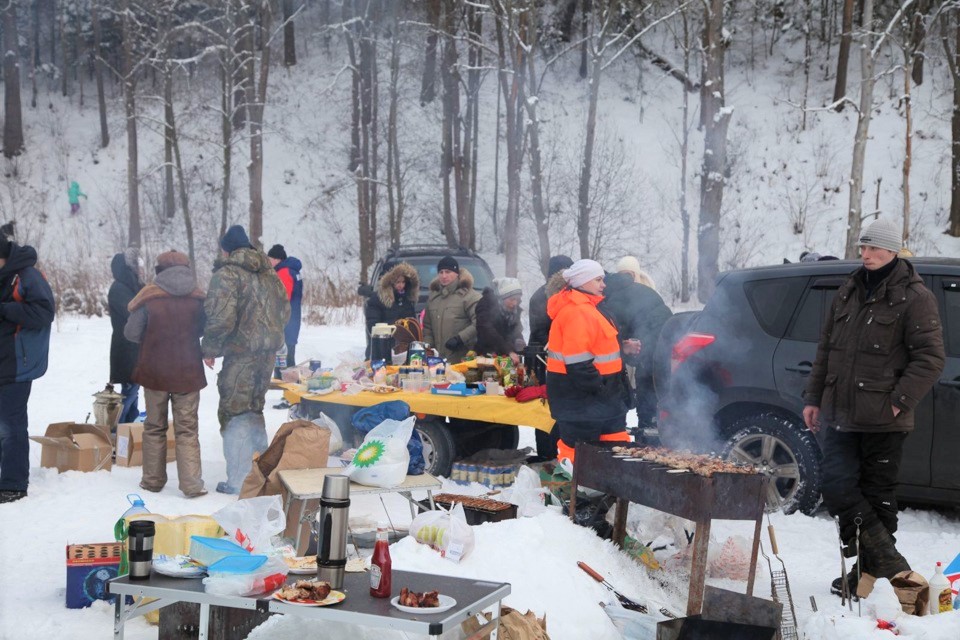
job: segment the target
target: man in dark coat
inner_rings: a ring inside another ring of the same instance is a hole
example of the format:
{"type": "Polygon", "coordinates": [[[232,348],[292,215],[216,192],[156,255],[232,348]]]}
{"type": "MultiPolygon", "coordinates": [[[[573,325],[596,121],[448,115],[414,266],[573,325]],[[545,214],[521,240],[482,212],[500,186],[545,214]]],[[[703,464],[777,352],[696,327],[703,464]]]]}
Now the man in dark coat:
{"type": "Polygon", "coordinates": [[[124,338],[124,330],[129,317],[128,306],[143,286],[139,264],[139,249],[132,247],[121,253],[116,253],[111,262],[111,269],[114,280],[108,292],[108,303],[112,329],[110,356],[110,384],[121,384],[122,406],[119,423],[135,422],[139,416],[138,399],[140,386],[132,381],[132,373],[138,359],[139,345],[124,338]]]}
{"type": "Polygon", "coordinates": [[[640,427],[652,426],[656,416],[657,404],[653,381],[654,353],[662,327],[673,314],[656,291],[645,285],[636,282],[630,273],[607,273],[605,280],[604,300],[601,304],[601,308],[612,315],[616,321],[623,339],[639,339],[641,344],[640,354],[624,358],[628,368],[632,369],[634,402],[640,427]]]}
{"type": "Polygon", "coordinates": [[[416,268],[404,261],[393,266],[382,275],[376,289],[366,302],[365,311],[366,336],[367,340],[366,357],[370,358],[370,339],[373,326],[378,323],[395,324],[399,319],[417,317],[415,306],[419,296],[419,276],[416,268]]]}
{"type": "Polygon", "coordinates": [[[141,488],[158,493],[166,484],[166,435],[168,428],[168,405],[172,407],[179,489],[189,498],[207,494],[202,477],[200,449],[198,434],[198,411],[201,389],[207,385],[203,368],[200,341],[204,326],[204,292],[197,287],[195,275],[185,254],[171,250],[157,256],[156,277],[153,283],[143,288],[129,305],[130,318],[125,328],[125,337],[140,345],[139,359],[133,372],[133,379],[144,387],[146,418],[144,425],[142,452],[143,458],[141,488]]]}
{"type": "Polygon", "coordinates": [[[33,381],[46,373],[51,327],[55,313],[55,303],[51,288],[41,273],[36,269],[37,253],[33,247],[16,245],[5,236],[13,231],[9,224],[0,230],[0,503],[11,502],[26,497],[29,480],[29,449],[27,405],[33,381]]]}
{"type": "MultiPolygon", "coordinates": [[[[531,296],[529,304],[530,335],[528,343],[532,345],[538,345],[543,347],[547,344],[551,322],[550,318],[547,312],[547,284],[545,283],[531,296]]],[[[569,267],[573,264],[573,260],[564,255],[551,256],[548,265],[547,283],[556,274],[569,267]]]]}
{"type": "Polygon", "coordinates": [[[830,515],[838,518],[846,556],[853,557],[860,549],[859,566],[848,576],[835,579],[831,590],[839,594],[846,578],[855,592],[859,569],[878,578],[889,578],[911,567],[896,548],[893,536],[898,525],[896,489],[904,441],[914,426],[914,410],[941,374],[946,359],[937,301],[909,261],[896,256],[903,242],[899,226],[883,218],[866,227],[859,238],[863,266],[854,271],[837,292],[823,328],[815,360],[805,392],[804,422],[813,433],[823,428],[822,495],[830,515]]]}
{"type": "Polygon", "coordinates": [[[495,279],[494,286],[485,288],[476,307],[477,327],[477,341],[476,350],[480,354],[509,355],[516,365],[520,359],[517,352],[523,350],[524,346],[520,303],[522,299],[522,288],[518,279],[507,277],[495,279]]]}
{"type": "Polygon", "coordinates": [[[227,465],[227,481],[218,483],[216,490],[221,493],[238,494],[242,484],[251,467],[253,455],[264,452],[268,445],[263,410],[275,363],[276,352],[284,343],[284,327],[289,319],[290,307],[284,288],[265,254],[252,246],[244,229],[238,225],[231,226],[220,241],[222,255],[214,263],[214,269],[204,306],[206,320],[201,346],[205,364],[212,369],[216,358],[223,357],[223,363],[218,376],[219,405],[218,413],[224,445],[224,455],[227,465]]]}
{"type": "Polygon", "coordinates": [[[301,275],[302,263],[298,258],[288,255],[282,245],[275,244],[267,254],[270,262],[284,286],[290,306],[290,318],[284,329],[284,339],[287,350],[287,367],[296,366],[296,347],[301,326],[301,313],[303,284],[301,275]]]}

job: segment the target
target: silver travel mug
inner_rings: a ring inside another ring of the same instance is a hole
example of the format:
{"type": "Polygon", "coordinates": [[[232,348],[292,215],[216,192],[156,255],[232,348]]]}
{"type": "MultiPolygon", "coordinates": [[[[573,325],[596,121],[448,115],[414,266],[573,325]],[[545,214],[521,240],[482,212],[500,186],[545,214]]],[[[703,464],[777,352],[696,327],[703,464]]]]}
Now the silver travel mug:
{"type": "Polygon", "coordinates": [[[145,580],[150,578],[152,566],[152,560],[155,531],[155,523],[147,520],[135,520],[130,522],[128,529],[128,540],[129,576],[130,580],[145,580]]]}
{"type": "Polygon", "coordinates": [[[339,589],[343,587],[346,562],[346,550],[349,501],[349,478],[344,475],[326,475],[324,480],[317,519],[318,545],[317,566],[318,579],[329,583],[332,589],[339,589]]]}

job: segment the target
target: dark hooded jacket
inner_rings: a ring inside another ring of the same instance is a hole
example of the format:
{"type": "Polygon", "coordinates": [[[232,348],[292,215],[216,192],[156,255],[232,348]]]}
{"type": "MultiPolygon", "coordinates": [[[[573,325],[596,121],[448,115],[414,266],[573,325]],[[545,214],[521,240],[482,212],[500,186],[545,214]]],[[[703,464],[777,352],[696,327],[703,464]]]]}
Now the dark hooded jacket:
{"type": "Polygon", "coordinates": [[[4,266],[0,270],[0,385],[33,380],[42,376],[47,368],[51,327],[55,314],[55,303],[52,290],[40,271],[36,269],[37,253],[33,247],[12,243],[10,254],[4,266]]]}
{"type": "Polygon", "coordinates": [[[805,392],[805,404],[820,407],[821,422],[840,431],[870,432],[911,431],[914,426],[914,409],[939,377],[944,367],[945,354],[937,301],[909,261],[899,257],[890,274],[868,293],[865,284],[866,269],[862,267],[855,271],[837,291],[828,317],[824,323],[816,357],[805,392]],[[894,405],[902,411],[895,417],[892,409],[894,405]]]}
{"type": "Polygon", "coordinates": [[[297,257],[289,256],[276,265],[275,270],[285,288],[290,305],[290,318],[284,328],[284,340],[287,345],[297,344],[301,325],[302,290],[303,286],[301,273],[302,263],[297,257]]]}
{"type": "Polygon", "coordinates": [[[551,324],[551,320],[547,312],[547,299],[553,294],[548,291],[550,287],[549,283],[551,279],[564,269],[569,267],[573,262],[569,257],[557,255],[550,258],[549,262],[547,282],[535,291],[529,302],[529,313],[530,331],[529,344],[544,347],[547,343],[551,324]]]}
{"type": "Polygon", "coordinates": [[[264,252],[251,248],[239,248],[214,262],[214,271],[204,305],[206,321],[202,343],[203,357],[210,358],[240,354],[275,352],[284,344],[284,328],[289,318],[290,306],[283,286],[264,252]]]}
{"type": "Polygon", "coordinates": [[[111,261],[111,269],[114,280],[108,292],[108,305],[112,328],[110,355],[110,383],[133,383],[132,374],[138,358],[139,345],[126,339],[123,333],[129,317],[128,305],[142,288],[142,284],[136,272],[127,264],[123,253],[117,253],[111,261]]]}
{"type": "Polygon", "coordinates": [[[139,358],[133,373],[133,380],[148,389],[173,393],[186,393],[198,391],[207,385],[203,368],[200,341],[204,326],[204,292],[197,287],[194,273],[190,267],[178,265],[166,268],[157,275],[153,283],[144,287],[129,305],[130,318],[125,328],[125,338],[140,344],[139,358]]]}
{"type": "Polygon", "coordinates": [[[376,290],[368,299],[365,306],[365,312],[367,347],[367,357],[369,357],[371,331],[373,326],[378,323],[394,324],[399,319],[417,317],[415,306],[419,296],[419,276],[417,271],[410,263],[400,262],[384,273],[379,280],[376,290]],[[406,281],[404,296],[397,298],[393,284],[399,277],[404,277],[406,281]]]}
{"type": "Polygon", "coordinates": [[[476,307],[476,319],[477,335],[476,350],[478,354],[485,354],[506,355],[517,350],[517,340],[523,341],[523,330],[521,316],[521,310],[519,306],[512,312],[505,309],[501,304],[499,297],[493,288],[487,287],[482,291],[481,298],[476,307]]]}
{"type": "Polygon", "coordinates": [[[635,282],[629,273],[608,273],[605,278],[604,299],[600,308],[613,316],[617,323],[621,339],[639,339],[641,343],[641,352],[636,356],[625,356],[626,361],[633,366],[640,366],[647,375],[652,373],[655,350],[663,324],[673,315],[658,293],[649,287],[635,282]]]}

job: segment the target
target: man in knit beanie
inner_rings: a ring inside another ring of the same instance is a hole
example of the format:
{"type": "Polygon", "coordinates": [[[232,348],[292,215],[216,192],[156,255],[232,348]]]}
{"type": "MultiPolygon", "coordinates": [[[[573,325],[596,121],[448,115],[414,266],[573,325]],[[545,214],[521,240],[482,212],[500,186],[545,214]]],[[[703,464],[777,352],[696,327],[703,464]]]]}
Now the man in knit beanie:
{"type": "Polygon", "coordinates": [[[851,574],[834,579],[830,590],[840,596],[846,583],[856,593],[858,577],[865,572],[877,578],[890,578],[911,566],[896,548],[894,536],[898,526],[896,488],[905,437],[914,427],[914,410],[943,371],[945,357],[938,303],[910,262],[897,256],[903,244],[899,225],[882,218],[865,227],[859,238],[862,264],[837,291],[823,328],[817,353],[804,395],[803,417],[807,428],[816,433],[822,429],[822,496],[829,513],[838,519],[845,556],[860,556],[851,574]]]}

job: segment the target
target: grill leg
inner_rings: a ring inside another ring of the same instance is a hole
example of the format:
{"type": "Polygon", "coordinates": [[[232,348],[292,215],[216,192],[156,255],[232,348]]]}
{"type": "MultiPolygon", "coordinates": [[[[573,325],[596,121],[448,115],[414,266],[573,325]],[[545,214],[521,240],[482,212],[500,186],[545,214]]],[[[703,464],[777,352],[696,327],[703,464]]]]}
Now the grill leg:
{"type": "Polygon", "coordinates": [[[696,521],[696,529],[689,587],[688,603],[686,612],[688,616],[699,614],[702,608],[706,575],[708,548],[711,524],[711,520],[708,518],[696,521]]]}
{"type": "Polygon", "coordinates": [[[622,549],[625,540],[626,532],[626,525],[629,505],[629,501],[623,498],[618,497],[615,506],[615,514],[612,535],[612,539],[615,544],[622,549]]]}
{"type": "Polygon", "coordinates": [[[746,594],[752,596],[755,583],[761,527],[762,523],[762,516],[759,516],[756,521],[751,554],[746,594]]]}

